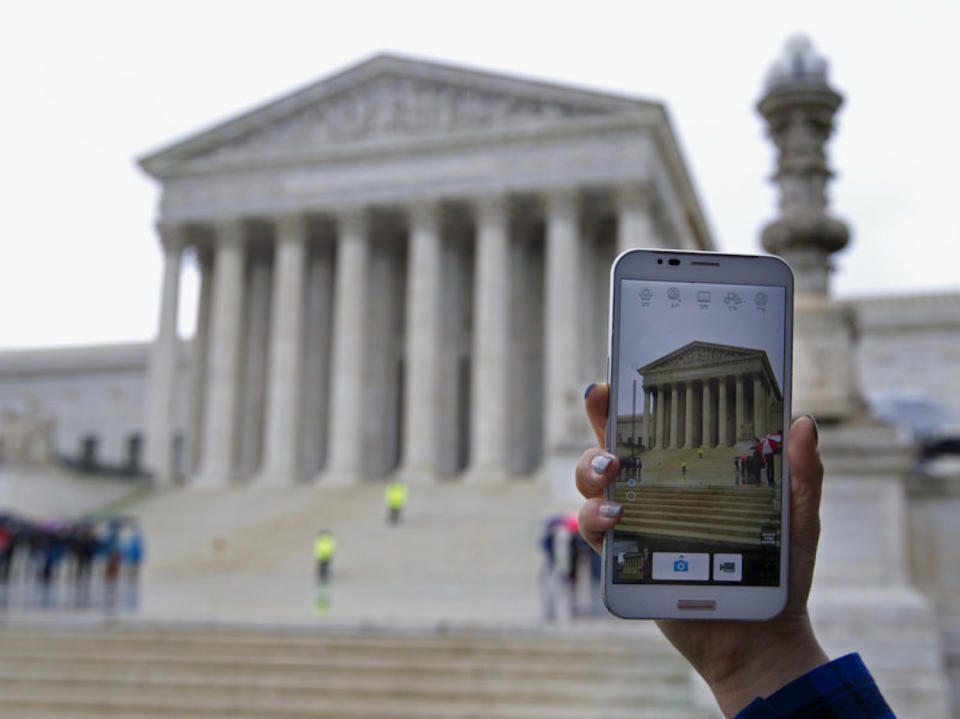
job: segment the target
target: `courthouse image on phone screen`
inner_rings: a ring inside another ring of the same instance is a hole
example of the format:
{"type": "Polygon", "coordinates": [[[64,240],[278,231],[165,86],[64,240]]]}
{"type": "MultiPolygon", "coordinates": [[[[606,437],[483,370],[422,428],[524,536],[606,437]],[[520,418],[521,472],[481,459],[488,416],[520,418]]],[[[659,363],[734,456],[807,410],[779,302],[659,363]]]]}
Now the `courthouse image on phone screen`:
{"type": "Polygon", "coordinates": [[[780,578],[781,508],[783,459],[785,288],[768,286],[622,280],[616,411],[616,452],[622,465],[613,494],[625,511],[613,534],[613,582],[776,586],[780,578]]]}

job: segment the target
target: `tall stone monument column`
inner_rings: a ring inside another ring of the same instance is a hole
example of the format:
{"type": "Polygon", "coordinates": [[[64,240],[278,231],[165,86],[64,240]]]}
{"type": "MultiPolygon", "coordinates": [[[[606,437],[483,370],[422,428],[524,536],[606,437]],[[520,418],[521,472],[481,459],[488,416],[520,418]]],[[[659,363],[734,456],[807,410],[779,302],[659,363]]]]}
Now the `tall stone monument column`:
{"type": "Polygon", "coordinates": [[[244,299],[242,312],[240,380],[237,403],[238,404],[235,477],[248,481],[260,469],[263,456],[266,378],[270,332],[273,261],[270,250],[259,243],[251,243],[246,256],[246,270],[244,280],[244,299]]]}
{"type": "Polygon", "coordinates": [[[192,349],[190,387],[190,410],[187,433],[187,458],[186,475],[192,475],[198,471],[203,453],[203,433],[205,410],[205,394],[210,338],[210,322],[212,298],[212,250],[207,246],[197,246],[197,261],[200,287],[196,316],[196,326],[192,349]]]}
{"type": "Polygon", "coordinates": [[[763,228],[762,239],[763,248],[786,259],[796,276],[796,318],[795,322],[793,408],[799,412],[810,412],[823,421],[850,418],[863,410],[854,367],[852,315],[831,300],[829,292],[830,256],[847,245],[850,233],[845,223],[828,215],[826,187],[833,174],[827,164],[825,145],[833,130],[833,117],[844,99],[826,81],[827,62],[815,53],[806,38],[796,37],[788,42],[783,56],[769,69],[765,92],[758,105],[778,152],[777,169],[772,178],[780,190],[780,216],[763,228]]]}
{"type": "Polygon", "coordinates": [[[406,327],[405,426],[401,472],[405,481],[411,484],[424,483],[436,478],[438,457],[436,440],[440,419],[439,408],[440,386],[438,382],[440,358],[442,298],[441,242],[439,208],[435,202],[420,202],[410,208],[409,258],[408,265],[406,327]]]}
{"type": "Polygon", "coordinates": [[[158,334],[153,347],[150,369],[150,411],[146,420],[150,467],[158,484],[169,484],[173,479],[173,442],[175,415],[175,385],[178,354],[177,317],[178,313],[181,260],[184,246],[183,227],[160,226],[159,230],[164,254],[164,269],[158,334]]]}
{"type": "Polygon", "coordinates": [[[276,223],[276,251],[271,311],[266,419],[263,467],[259,481],[267,484],[290,485],[296,479],[298,468],[298,441],[299,399],[304,389],[301,384],[302,336],[307,230],[307,220],[304,215],[282,217],[276,223]]]}
{"type": "Polygon", "coordinates": [[[333,419],[330,426],[329,462],[321,481],[329,485],[351,484],[361,478],[363,405],[362,398],[366,378],[364,358],[367,332],[369,258],[370,254],[366,217],[360,209],[342,214],[340,221],[335,277],[335,290],[331,376],[332,397],[330,415],[333,419]]]}
{"type": "Polygon", "coordinates": [[[468,478],[485,480],[505,478],[508,417],[508,359],[510,342],[509,301],[509,280],[508,210],[506,197],[491,197],[478,200],[476,210],[477,222],[475,281],[474,291],[475,325],[473,341],[474,374],[475,380],[472,384],[471,455],[468,478]]]}
{"type": "Polygon", "coordinates": [[[587,438],[578,436],[577,430],[583,422],[582,389],[577,387],[578,347],[577,326],[578,306],[576,289],[580,280],[578,261],[579,230],[577,197],[573,190],[557,190],[546,197],[546,246],[544,364],[545,373],[544,398],[545,469],[554,492],[562,496],[570,493],[570,478],[583,445],[587,438]]]}
{"type": "Polygon", "coordinates": [[[211,345],[207,377],[203,461],[194,485],[198,487],[222,487],[228,484],[234,474],[238,426],[238,396],[244,289],[245,236],[242,221],[236,220],[223,223],[217,227],[213,276],[211,345]]]}
{"type": "Polygon", "coordinates": [[[866,414],[853,368],[854,326],[844,308],[831,299],[829,291],[830,255],[846,246],[850,235],[845,224],[827,214],[826,185],[831,176],[824,149],[842,98],[827,82],[827,63],[803,36],[787,42],[783,54],[770,69],[759,107],[779,152],[775,180],[781,192],[780,216],[763,230],[762,241],[766,250],[781,255],[794,269],[796,281],[793,415],[812,412],[820,421],[820,451],[825,469],[821,515],[822,531],[810,611],[819,637],[832,656],[859,650],[897,716],[944,718],[950,714],[950,698],[941,636],[932,604],[912,586],[905,548],[908,541],[904,484],[909,458],[892,431],[866,414]]]}

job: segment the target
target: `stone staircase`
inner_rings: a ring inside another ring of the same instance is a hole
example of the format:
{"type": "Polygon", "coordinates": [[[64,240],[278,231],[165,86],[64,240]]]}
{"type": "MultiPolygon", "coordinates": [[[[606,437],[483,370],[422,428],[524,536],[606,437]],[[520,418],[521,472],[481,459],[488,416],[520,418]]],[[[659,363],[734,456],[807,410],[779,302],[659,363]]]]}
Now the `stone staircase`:
{"type": "Polygon", "coordinates": [[[703,454],[699,455],[697,449],[674,448],[649,450],[641,455],[643,463],[642,474],[643,482],[649,484],[663,484],[693,486],[736,486],[736,475],[733,462],[734,457],[739,453],[737,449],[730,447],[709,447],[703,449],[703,454]],[[687,466],[685,475],[681,472],[684,461],[687,466]]]}
{"type": "Polygon", "coordinates": [[[187,719],[191,717],[278,718],[421,719],[425,717],[474,718],[515,718],[694,719],[705,715],[691,705],[689,668],[649,624],[610,630],[486,629],[285,628],[124,624],[99,626],[19,624],[0,626],[0,716],[28,719],[130,717],[187,719]]]}
{"type": "Polygon", "coordinates": [[[715,487],[675,487],[641,486],[633,489],[620,485],[615,492],[616,500],[624,506],[624,516],[617,528],[622,531],[673,539],[694,539],[718,543],[760,546],[762,528],[777,525],[779,517],[773,505],[773,490],[766,488],[742,487],[723,488],[715,487]],[[628,498],[629,491],[636,492],[636,498],[631,502],[628,498]]]}

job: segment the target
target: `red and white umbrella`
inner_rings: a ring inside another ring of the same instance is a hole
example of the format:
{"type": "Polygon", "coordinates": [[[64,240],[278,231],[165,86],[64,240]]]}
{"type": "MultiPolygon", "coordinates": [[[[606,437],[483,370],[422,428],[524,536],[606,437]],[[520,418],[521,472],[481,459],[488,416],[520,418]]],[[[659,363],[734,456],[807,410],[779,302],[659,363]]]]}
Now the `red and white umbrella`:
{"type": "Polygon", "coordinates": [[[758,445],[759,452],[763,455],[775,454],[779,446],[782,442],[782,434],[778,433],[772,433],[764,436],[760,441],[758,445]]]}

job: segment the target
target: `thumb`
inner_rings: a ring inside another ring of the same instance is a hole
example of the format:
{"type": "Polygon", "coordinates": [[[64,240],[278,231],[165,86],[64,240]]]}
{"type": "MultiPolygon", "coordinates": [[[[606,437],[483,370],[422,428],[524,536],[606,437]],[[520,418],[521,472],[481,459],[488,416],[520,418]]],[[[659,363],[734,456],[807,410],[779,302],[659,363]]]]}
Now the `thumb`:
{"type": "Polygon", "coordinates": [[[806,585],[807,591],[811,581],[820,533],[820,520],[819,513],[823,476],[823,468],[818,451],[818,430],[816,422],[812,416],[807,415],[796,420],[790,428],[788,447],[788,459],[790,470],[791,507],[790,514],[792,567],[800,586],[806,585]]]}

